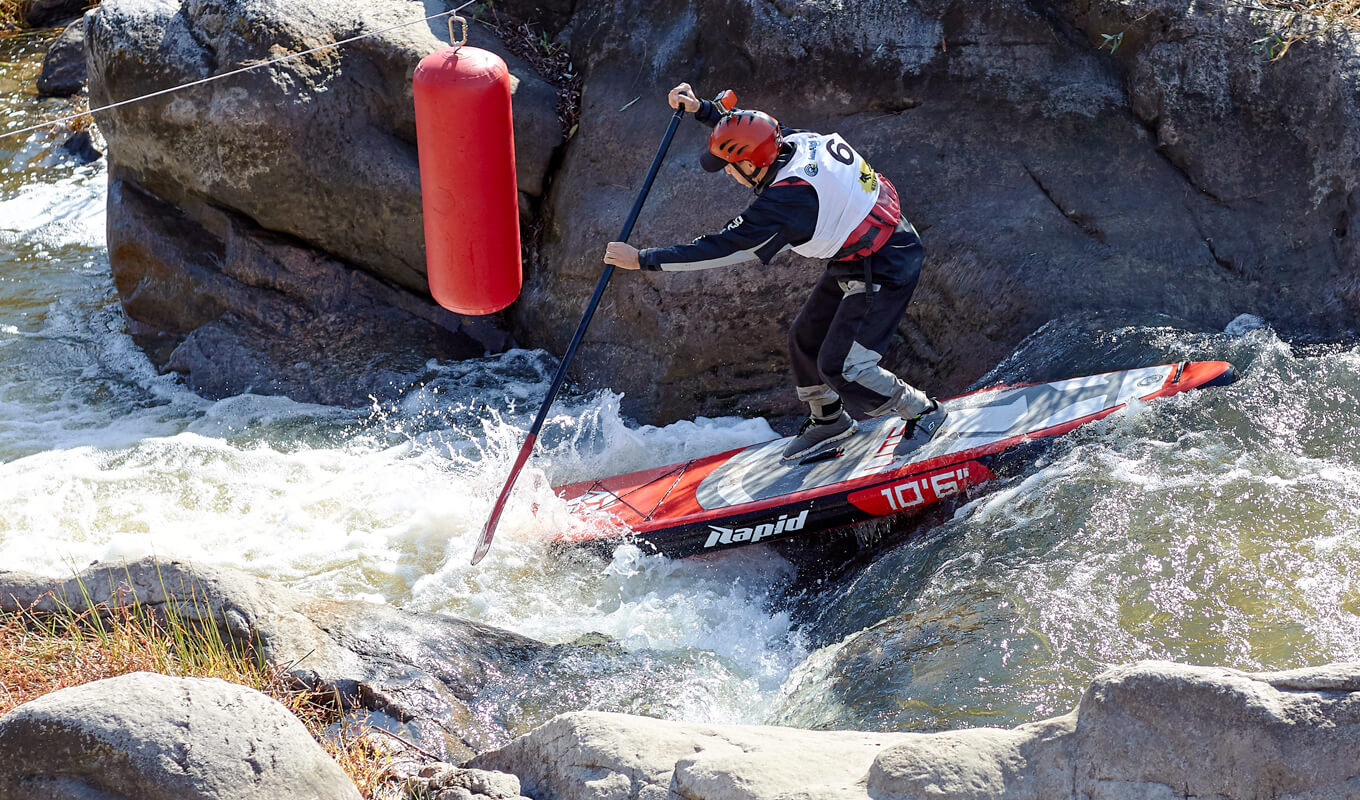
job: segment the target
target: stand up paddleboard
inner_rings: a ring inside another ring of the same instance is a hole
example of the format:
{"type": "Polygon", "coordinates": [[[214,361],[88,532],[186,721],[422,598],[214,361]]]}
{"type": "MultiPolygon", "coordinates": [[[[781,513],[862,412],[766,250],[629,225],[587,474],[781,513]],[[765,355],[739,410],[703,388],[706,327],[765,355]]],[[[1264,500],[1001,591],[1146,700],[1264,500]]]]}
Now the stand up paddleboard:
{"type": "Polygon", "coordinates": [[[858,433],[826,452],[788,463],[781,458],[788,437],[664,467],[557,488],[575,513],[606,524],[590,525],[590,532],[561,536],[560,543],[610,547],[628,540],[670,557],[681,557],[836,528],[887,515],[915,513],[991,478],[989,463],[998,454],[1027,440],[1056,436],[1103,417],[1135,400],[1145,401],[1203,387],[1225,385],[1236,379],[1232,366],[1225,362],[1186,362],[1031,385],[993,387],[942,401],[949,415],[931,438],[893,415],[862,422],[858,433]]]}

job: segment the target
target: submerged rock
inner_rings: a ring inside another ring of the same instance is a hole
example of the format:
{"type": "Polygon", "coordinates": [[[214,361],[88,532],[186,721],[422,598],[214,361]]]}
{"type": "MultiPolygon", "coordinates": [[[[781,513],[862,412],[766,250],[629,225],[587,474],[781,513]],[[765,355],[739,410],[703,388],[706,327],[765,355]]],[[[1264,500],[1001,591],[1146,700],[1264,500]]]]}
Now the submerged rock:
{"type": "Polygon", "coordinates": [[[1153,798],[1351,797],[1360,785],[1360,765],[1353,746],[1360,731],[1360,663],[1258,674],[1162,662],[1142,662],[1106,672],[1093,682],[1076,710],[1065,716],[1008,730],[984,728],[936,733],[871,734],[732,725],[700,725],[597,713],[565,714],[501,749],[476,757],[469,766],[514,772],[533,797],[557,800],[641,800],[679,796],[719,800],[1059,800],[1143,800],[1153,798]]]}
{"type": "Polygon", "coordinates": [[[509,339],[500,327],[486,320],[463,320],[290,236],[262,229],[244,215],[205,205],[191,215],[140,188],[134,180],[110,179],[108,241],[114,277],[134,338],[169,368],[181,372],[193,389],[217,398],[243,393],[280,394],[304,401],[348,405],[396,396],[411,385],[431,354],[454,358],[471,358],[505,347],[509,339]]]}
{"type": "Polygon", "coordinates": [[[0,800],[91,800],[95,798],[133,798],[147,800],[358,800],[360,792],[295,716],[276,701],[254,690],[217,679],[173,678],[151,673],[135,673],[52,692],[0,716],[0,800]]]}
{"type": "Polygon", "coordinates": [[[62,149],[67,153],[75,158],[78,163],[87,164],[99,160],[103,154],[97,147],[89,129],[77,131],[63,142],[62,149]]]}

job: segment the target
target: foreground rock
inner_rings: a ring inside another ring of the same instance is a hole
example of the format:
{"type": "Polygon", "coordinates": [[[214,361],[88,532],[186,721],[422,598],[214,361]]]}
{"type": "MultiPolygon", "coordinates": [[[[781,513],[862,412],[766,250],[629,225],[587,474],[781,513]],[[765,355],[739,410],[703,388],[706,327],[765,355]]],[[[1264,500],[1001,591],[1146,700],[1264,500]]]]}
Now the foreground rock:
{"type": "Polygon", "coordinates": [[[408,796],[433,800],[520,800],[529,800],[520,794],[521,787],[517,777],[505,773],[445,766],[429,769],[426,776],[409,780],[406,785],[408,796]]]}
{"type": "Polygon", "coordinates": [[[46,611],[137,603],[160,616],[214,626],[239,646],[323,693],[338,697],[346,708],[367,712],[367,722],[414,741],[424,751],[457,763],[500,745],[558,713],[578,709],[581,697],[592,697],[596,708],[626,710],[651,676],[685,668],[685,654],[627,653],[606,640],[554,646],[500,629],[444,615],[406,612],[386,605],[318,600],[238,571],[172,561],[145,559],[128,564],[97,565],[66,581],[0,570],[0,610],[34,609],[46,611]]]}
{"type": "Polygon", "coordinates": [[[151,673],[136,673],[54,692],[22,705],[0,718],[0,800],[90,800],[94,798],[132,798],[152,800],[358,800],[361,793],[300,722],[283,705],[251,689],[216,679],[172,678],[151,673]]]}
{"type": "Polygon", "coordinates": [[[1095,680],[1075,711],[1065,716],[1008,730],[986,728],[929,734],[870,734],[722,725],[699,725],[595,713],[566,714],[501,749],[475,758],[470,766],[518,774],[526,792],[542,800],[660,800],[677,796],[707,800],[1057,800],[1146,800],[1150,798],[1339,798],[1360,796],[1360,664],[1257,674],[1160,662],[1143,662],[1109,671],[1095,680]]]}

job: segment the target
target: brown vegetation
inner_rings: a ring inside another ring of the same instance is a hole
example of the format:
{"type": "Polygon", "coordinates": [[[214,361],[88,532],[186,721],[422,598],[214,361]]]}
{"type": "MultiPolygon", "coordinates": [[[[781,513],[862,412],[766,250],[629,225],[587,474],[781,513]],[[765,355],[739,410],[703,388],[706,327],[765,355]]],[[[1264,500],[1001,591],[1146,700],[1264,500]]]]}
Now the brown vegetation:
{"type": "Polygon", "coordinates": [[[27,8],[31,4],[31,0],[0,0],[0,32],[16,30],[24,27],[24,19],[27,8]]]}
{"type": "Polygon", "coordinates": [[[1293,44],[1318,33],[1338,26],[1360,30],[1360,0],[1320,0],[1316,2],[1306,2],[1302,0],[1261,0],[1261,7],[1271,12],[1270,17],[1260,20],[1269,26],[1271,32],[1254,43],[1254,48],[1267,55],[1273,62],[1283,58],[1293,44]],[[1300,22],[1313,23],[1304,30],[1299,27],[1300,22]]]}
{"type": "Polygon", "coordinates": [[[579,122],[582,79],[575,69],[565,46],[552,40],[546,33],[525,22],[518,22],[501,14],[489,3],[485,12],[480,10],[473,17],[490,28],[510,51],[530,64],[536,72],[556,88],[558,93],[557,111],[564,138],[570,140],[579,122]]]}
{"type": "Polygon", "coordinates": [[[215,677],[255,689],[275,699],[291,710],[308,728],[357,785],[364,798],[374,798],[392,781],[388,757],[360,733],[326,735],[327,729],[341,722],[342,712],[330,697],[299,688],[284,671],[266,667],[210,626],[201,626],[173,615],[165,622],[135,604],[78,613],[0,612],[0,716],[23,703],[59,689],[139,671],[149,671],[177,677],[215,677]]]}

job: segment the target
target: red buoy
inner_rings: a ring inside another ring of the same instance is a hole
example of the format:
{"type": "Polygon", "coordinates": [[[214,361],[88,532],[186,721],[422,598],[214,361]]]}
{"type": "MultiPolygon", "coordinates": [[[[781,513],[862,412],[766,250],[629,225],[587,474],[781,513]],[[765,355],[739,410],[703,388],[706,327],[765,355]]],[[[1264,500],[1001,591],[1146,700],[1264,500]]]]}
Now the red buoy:
{"type": "Polygon", "coordinates": [[[461,314],[482,315],[502,310],[517,298],[522,282],[517,189],[514,156],[510,76],[506,64],[498,55],[472,46],[444,48],[425,57],[415,70],[413,81],[428,277],[431,294],[442,307],[461,314]]]}

